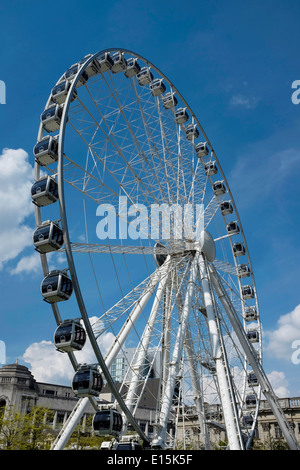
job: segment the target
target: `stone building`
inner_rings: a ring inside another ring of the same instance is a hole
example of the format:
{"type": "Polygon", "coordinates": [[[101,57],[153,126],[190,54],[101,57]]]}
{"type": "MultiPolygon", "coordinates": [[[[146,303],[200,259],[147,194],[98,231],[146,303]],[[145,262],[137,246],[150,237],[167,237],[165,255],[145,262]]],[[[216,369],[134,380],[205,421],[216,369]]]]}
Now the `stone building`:
{"type": "MultiPolygon", "coordinates": [[[[78,399],[74,394],[71,387],[40,382],[37,382],[31,372],[26,366],[17,363],[5,365],[0,369],[0,409],[11,405],[24,414],[35,405],[49,409],[53,412],[51,416],[53,430],[58,432],[72,411],[78,399]]],[[[195,448],[201,447],[200,426],[193,406],[185,410],[181,407],[179,416],[174,416],[170,421],[168,430],[172,436],[175,431],[175,422],[177,429],[177,438],[183,445],[195,448]]],[[[146,434],[151,438],[154,431],[153,425],[156,420],[156,398],[159,387],[159,378],[148,379],[147,386],[142,396],[136,418],[138,423],[146,434]]],[[[282,437],[281,431],[267,401],[261,400],[256,436],[262,443],[271,437],[276,438],[282,437]]],[[[226,438],[222,421],[222,413],[220,407],[207,405],[205,409],[206,419],[210,424],[209,429],[211,442],[217,443],[226,438]]],[[[297,439],[300,443],[300,397],[278,399],[280,404],[284,411],[289,422],[293,428],[297,439]]],[[[102,403],[110,403],[114,400],[108,388],[104,387],[100,396],[102,403]]],[[[88,404],[81,423],[84,426],[88,416],[94,415],[94,408],[88,404]]]]}

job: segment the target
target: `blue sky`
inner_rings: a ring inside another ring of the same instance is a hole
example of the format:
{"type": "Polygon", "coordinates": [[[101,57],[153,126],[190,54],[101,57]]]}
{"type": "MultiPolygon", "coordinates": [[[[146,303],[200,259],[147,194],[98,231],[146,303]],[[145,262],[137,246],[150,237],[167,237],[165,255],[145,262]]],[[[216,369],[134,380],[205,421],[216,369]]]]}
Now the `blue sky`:
{"type": "Polygon", "coordinates": [[[33,157],[32,150],[36,140],[40,116],[51,89],[61,74],[71,65],[88,53],[112,47],[128,48],[149,59],[175,84],[197,116],[213,144],[231,187],[242,221],[252,259],[258,291],[265,342],[264,363],[278,393],[300,396],[300,365],[292,363],[292,342],[300,339],[300,313],[299,276],[300,256],[299,239],[300,107],[292,103],[292,82],[300,78],[299,48],[300,40],[299,22],[300,6],[298,0],[276,1],[218,1],[190,0],[187,4],[178,0],[143,2],[134,0],[122,1],[1,1],[0,8],[1,26],[0,30],[1,56],[0,79],[6,83],[6,104],[0,105],[1,184],[0,215],[1,224],[0,269],[1,296],[0,319],[0,339],[6,343],[7,362],[24,361],[24,351],[33,344],[52,340],[53,318],[39,295],[40,275],[27,264],[33,249],[29,240],[34,221],[31,204],[24,193],[32,176],[33,157]]]}

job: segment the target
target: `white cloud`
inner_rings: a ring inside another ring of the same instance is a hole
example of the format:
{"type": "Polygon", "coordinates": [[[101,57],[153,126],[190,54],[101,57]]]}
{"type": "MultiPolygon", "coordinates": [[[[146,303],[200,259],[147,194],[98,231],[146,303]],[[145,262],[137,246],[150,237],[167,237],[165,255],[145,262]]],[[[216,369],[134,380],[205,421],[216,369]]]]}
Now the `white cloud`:
{"type": "Polygon", "coordinates": [[[33,254],[29,256],[25,256],[20,259],[16,267],[10,270],[10,273],[16,275],[14,274],[26,273],[39,272],[41,269],[41,262],[39,254],[35,251],[33,254]]]}
{"type": "Polygon", "coordinates": [[[236,106],[241,107],[248,109],[253,109],[257,106],[258,100],[257,98],[253,97],[248,97],[244,95],[239,94],[231,97],[230,101],[230,105],[232,106],[236,106]]]}
{"type": "Polygon", "coordinates": [[[291,362],[294,350],[292,345],[295,340],[300,340],[300,304],[295,307],[293,311],[280,317],[277,323],[277,327],[273,330],[269,330],[264,333],[266,341],[265,351],[270,357],[287,360],[291,362]]]}
{"type": "MultiPolygon", "coordinates": [[[[65,385],[70,385],[75,372],[68,358],[68,355],[60,352],[56,350],[53,342],[51,341],[42,340],[42,341],[33,343],[27,348],[22,357],[23,361],[30,365],[30,369],[36,380],[40,382],[53,383],[65,385]]],[[[74,353],[79,364],[92,364],[97,362],[97,361],[88,338],[85,345],[81,351],[74,353]]],[[[98,341],[99,346],[103,355],[105,355],[113,341],[115,337],[111,332],[101,335],[98,341]]],[[[89,319],[92,325],[96,320],[96,316],[89,319]]]]}
{"type": "Polygon", "coordinates": [[[33,180],[33,169],[28,160],[28,154],[22,149],[9,149],[5,148],[0,156],[0,219],[1,223],[0,242],[0,269],[3,268],[4,263],[15,258],[22,252],[24,248],[32,244],[32,229],[26,222],[26,218],[33,213],[33,205],[31,201],[30,190],[33,180]]]}
{"type": "Polygon", "coordinates": [[[268,373],[268,378],[277,397],[282,398],[289,397],[290,395],[290,391],[287,386],[288,386],[288,382],[285,376],[284,372],[274,371],[272,371],[269,375],[268,373]]]}

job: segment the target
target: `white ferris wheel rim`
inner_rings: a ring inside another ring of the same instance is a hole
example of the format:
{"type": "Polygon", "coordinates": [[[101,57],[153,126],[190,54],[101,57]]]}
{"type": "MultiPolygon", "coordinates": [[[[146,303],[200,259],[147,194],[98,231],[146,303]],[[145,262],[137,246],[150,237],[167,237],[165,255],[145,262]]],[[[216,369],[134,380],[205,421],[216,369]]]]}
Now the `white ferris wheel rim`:
{"type": "MultiPolygon", "coordinates": [[[[64,106],[59,134],[59,141],[58,152],[59,156],[58,165],[59,198],[61,221],[64,233],[64,242],[68,263],[68,267],[70,271],[79,308],[92,344],[93,348],[96,352],[97,359],[104,374],[113,388],[113,383],[109,380],[110,374],[106,366],[105,361],[99,349],[92,329],[90,325],[79,283],[77,277],[76,267],[73,259],[72,246],[69,235],[64,194],[64,185],[63,164],[65,151],[64,146],[65,135],[71,98],[81,74],[93,60],[97,56],[104,52],[121,52],[125,54],[129,54],[144,62],[163,78],[172,88],[185,106],[189,111],[194,121],[201,131],[212,151],[219,170],[221,174],[234,209],[235,216],[240,228],[240,234],[246,250],[247,262],[250,268],[252,283],[254,287],[255,297],[255,303],[258,311],[258,304],[254,276],[248,249],[240,218],[226,178],[224,174],[220,163],[209,140],[203,130],[197,118],[182,96],[175,87],[161,71],[154,65],[135,52],[124,49],[107,49],[91,56],[78,71],[76,76],[73,81],[64,106]]],[[[61,320],[57,304],[51,305],[58,325],[61,320]]],[[[46,256],[41,255],[44,272],[45,276],[49,271],[46,256]]],[[[40,209],[36,208],[36,220],[38,226],[41,222],[41,216],[40,209]]],[[[76,371],[78,365],[72,354],[69,354],[73,366],[76,371]]],[[[40,172],[40,168],[37,162],[35,168],[35,178],[38,179],[40,172]]],[[[43,128],[41,124],[39,134],[39,140],[43,134],[43,128]]],[[[259,316],[258,318],[258,326],[260,329],[259,316]]],[[[238,280],[240,289],[242,283],[238,280]]],[[[114,392],[118,395],[117,391],[114,387],[114,392]]],[[[132,425],[136,424],[133,418],[132,425]]],[[[51,102],[49,97],[48,104],[51,102]]]]}

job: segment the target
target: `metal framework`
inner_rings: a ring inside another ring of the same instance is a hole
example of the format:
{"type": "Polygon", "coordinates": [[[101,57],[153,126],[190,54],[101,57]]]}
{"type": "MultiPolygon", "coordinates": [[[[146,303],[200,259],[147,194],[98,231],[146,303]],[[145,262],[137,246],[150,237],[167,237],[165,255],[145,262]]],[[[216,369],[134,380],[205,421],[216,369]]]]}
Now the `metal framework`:
{"type": "MultiPolygon", "coordinates": [[[[191,409],[195,410],[200,429],[201,448],[210,449],[209,428],[217,425],[226,432],[229,450],[251,448],[256,425],[261,391],[268,400],[291,450],[299,447],[261,365],[261,324],[254,275],[243,229],[231,191],[213,147],[192,110],[170,80],[155,66],[140,55],[124,49],[110,49],[86,56],[61,76],[50,94],[43,113],[37,139],[40,148],[50,135],[54,138],[35,157],[35,185],[46,173],[58,183],[58,196],[42,204],[34,199],[37,228],[47,219],[58,221],[63,232],[64,246],[50,251],[65,257],[65,269],[69,272],[74,294],[71,300],[50,303],[57,326],[64,320],[70,304],[76,318],[80,316],[104,379],[115,398],[114,406],[123,416],[123,436],[131,425],[146,447],[166,449],[178,446],[178,419],[186,423],[191,409]],[[141,398],[153,375],[159,382],[153,421],[155,432],[153,436],[146,435],[136,417],[141,398]],[[117,356],[130,345],[136,349],[121,385],[117,384],[111,369],[117,356]],[[223,419],[220,423],[208,417],[207,405],[220,407],[223,419]],[[111,338],[109,347],[104,349],[102,339],[111,338]],[[246,400],[249,394],[253,397],[251,408],[246,400]],[[92,312],[97,312],[97,320],[91,323],[92,312]]],[[[97,410],[101,405],[98,396],[82,396],[53,444],[53,450],[63,449],[89,403],[97,410]]],[[[46,243],[40,256],[45,277],[49,274],[49,255],[46,243]]],[[[79,370],[81,352],[67,352],[74,371],[79,370]]]]}

